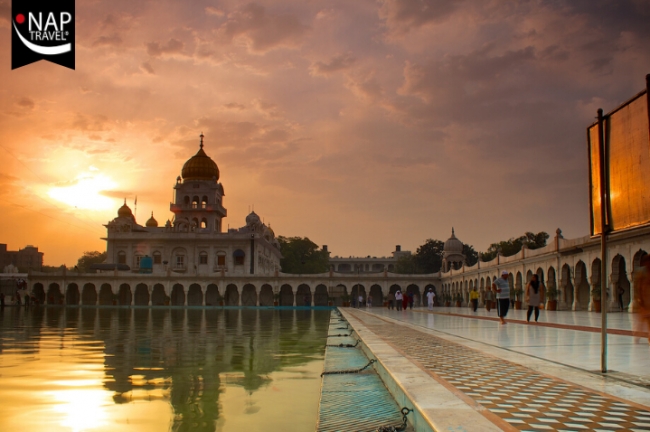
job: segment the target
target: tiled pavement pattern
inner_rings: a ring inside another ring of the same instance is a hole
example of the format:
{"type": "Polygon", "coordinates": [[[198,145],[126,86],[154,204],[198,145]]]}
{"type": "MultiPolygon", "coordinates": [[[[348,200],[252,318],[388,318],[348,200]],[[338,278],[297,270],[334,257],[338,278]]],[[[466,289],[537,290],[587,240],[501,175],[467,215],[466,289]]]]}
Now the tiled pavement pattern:
{"type": "Polygon", "coordinates": [[[545,431],[549,430],[576,431],[588,430],[595,431],[650,431],[650,410],[641,408],[556,378],[543,375],[525,367],[480,352],[410,328],[397,329],[394,324],[363,314],[355,314],[356,318],[377,335],[471,398],[494,414],[500,417],[516,429],[524,431],[545,431]]]}

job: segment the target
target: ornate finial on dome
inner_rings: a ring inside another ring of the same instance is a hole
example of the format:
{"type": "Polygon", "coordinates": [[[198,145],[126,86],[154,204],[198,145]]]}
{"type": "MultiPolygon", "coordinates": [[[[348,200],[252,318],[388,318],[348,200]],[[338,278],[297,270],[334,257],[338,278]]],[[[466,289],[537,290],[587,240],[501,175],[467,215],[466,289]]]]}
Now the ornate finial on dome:
{"type": "Polygon", "coordinates": [[[454,235],[454,229],[452,226],[452,235],[454,235]]]}
{"type": "Polygon", "coordinates": [[[202,132],[201,131],[200,140],[200,148],[202,149],[204,145],[203,142],[203,140],[204,136],[202,132]]]}
{"type": "Polygon", "coordinates": [[[158,227],[158,223],[156,219],[153,216],[153,212],[152,210],[150,219],[146,221],[146,227],[158,227]]]}

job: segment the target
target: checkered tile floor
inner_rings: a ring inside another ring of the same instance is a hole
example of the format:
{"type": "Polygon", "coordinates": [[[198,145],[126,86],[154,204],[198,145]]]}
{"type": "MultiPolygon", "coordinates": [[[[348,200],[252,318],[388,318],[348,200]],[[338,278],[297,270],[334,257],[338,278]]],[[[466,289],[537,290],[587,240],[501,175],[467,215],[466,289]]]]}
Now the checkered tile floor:
{"type": "Polygon", "coordinates": [[[410,328],[397,331],[394,324],[366,315],[355,314],[371,331],[406,354],[473,399],[478,403],[520,431],[545,431],[549,430],[572,431],[619,431],[623,430],[638,431],[650,431],[650,409],[644,409],[553,377],[540,374],[530,369],[480,352],[410,328]]]}

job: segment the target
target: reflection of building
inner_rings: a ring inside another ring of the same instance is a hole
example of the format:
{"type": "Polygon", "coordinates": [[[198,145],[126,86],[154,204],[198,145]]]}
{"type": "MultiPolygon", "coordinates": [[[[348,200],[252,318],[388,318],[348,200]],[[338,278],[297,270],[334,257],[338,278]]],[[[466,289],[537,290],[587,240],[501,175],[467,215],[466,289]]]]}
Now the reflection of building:
{"type": "Polygon", "coordinates": [[[29,245],[24,248],[17,251],[7,251],[7,244],[0,244],[0,270],[10,265],[17,267],[21,271],[25,272],[29,270],[36,270],[40,271],[42,269],[43,261],[43,253],[38,251],[38,247],[36,247],[29,245]]]}
{"type": "MultiPolygon", "coordinates": [[[[395,266],[400,257],[412,255],[410,251],[402,251],[400,245],[396,245],[396,250],[392,253],[392,257],[353,257],[345,258],[336,256],[329,259],[330,268],[334,271],[341,273],[378,273],[386,271],[390,272],[394,271],[395,266]]],[[[323,247],[326,251],[326,246],[323,247]]]]}
{"type": "Polygon", "coordinates": [[[451,269],[457,270],[463,267],[466,261],[466,257],[463,253],[463,244],[455,235],[453,227],[452,229],[452,233],[450,238],[445,242],[442,257],[442,267],[443,271],[448,271],[451,269]]]}
{"type": "Polygon", "coordinates": [[[246,226],[222,232],[222,220],[228,213],[223,206],[224,188],[219,181],[219,170],[216,164],[203,150],[203,135],[201,135],[200,150],[185,163],[174,187],[174,202],[170,204],[170,209],[175,215],[160,228],[153,214],[144,226],[138,224],[130,208],[125,203],[118,211],[118,216],[107,224],[107,263],[127,264],[136,271],[142,270],[156,274],[163,274],[169,271],[181,274],[199,274],[208,275],[223,272],[234,274],[272,275],[279,270],[280,256],[279,245],[271,228],[265,225],[254,211],[246,217],[246,226]],[[141,260],[148,255],[152,260],[141,260]]]}

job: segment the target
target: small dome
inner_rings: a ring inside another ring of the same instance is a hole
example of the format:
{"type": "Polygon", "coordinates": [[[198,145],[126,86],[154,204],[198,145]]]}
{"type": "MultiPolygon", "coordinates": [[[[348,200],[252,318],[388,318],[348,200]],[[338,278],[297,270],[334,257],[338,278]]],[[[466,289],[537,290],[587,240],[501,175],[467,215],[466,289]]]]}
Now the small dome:
{"type": "Polygon", "coordinates": [[[156,219],[153,216],[153,212],[151,212],[151,217],[147,220],[146,225],[146,227],[158,227],[158,223],[156,219]]]}
{"type": "Polygon", "coordinates": [[[122,217],[133,218],[133,214],[131,210],[127,205],[126,202],[126,198],[123,205],[118,210],[117,215],[118,213],[118,217],[122,217]]]}
{"type": "Polygon", "coordinates": [[[203,151],[203,134],[201,134],[200,150],[184,164],[181,173],[183,180],[212,180],[217,181],[219,178],[219,170],[216,163],[203,151]]]}
{"type": "Polygon", "coordinates": [[[258,215],[253,211],[246,217],[246,224],[249,225],[255,224],[260,222],[260,219],[258,215]]]}
{"type": "Polygon", "coordinates": [[[457,239],[454,233],[454,229],[452,227],[452,234],[450,238],[444,243],[444,250],[447,254],[456,253],[462,254],[463,250],[463,243],[457,239]]]}

